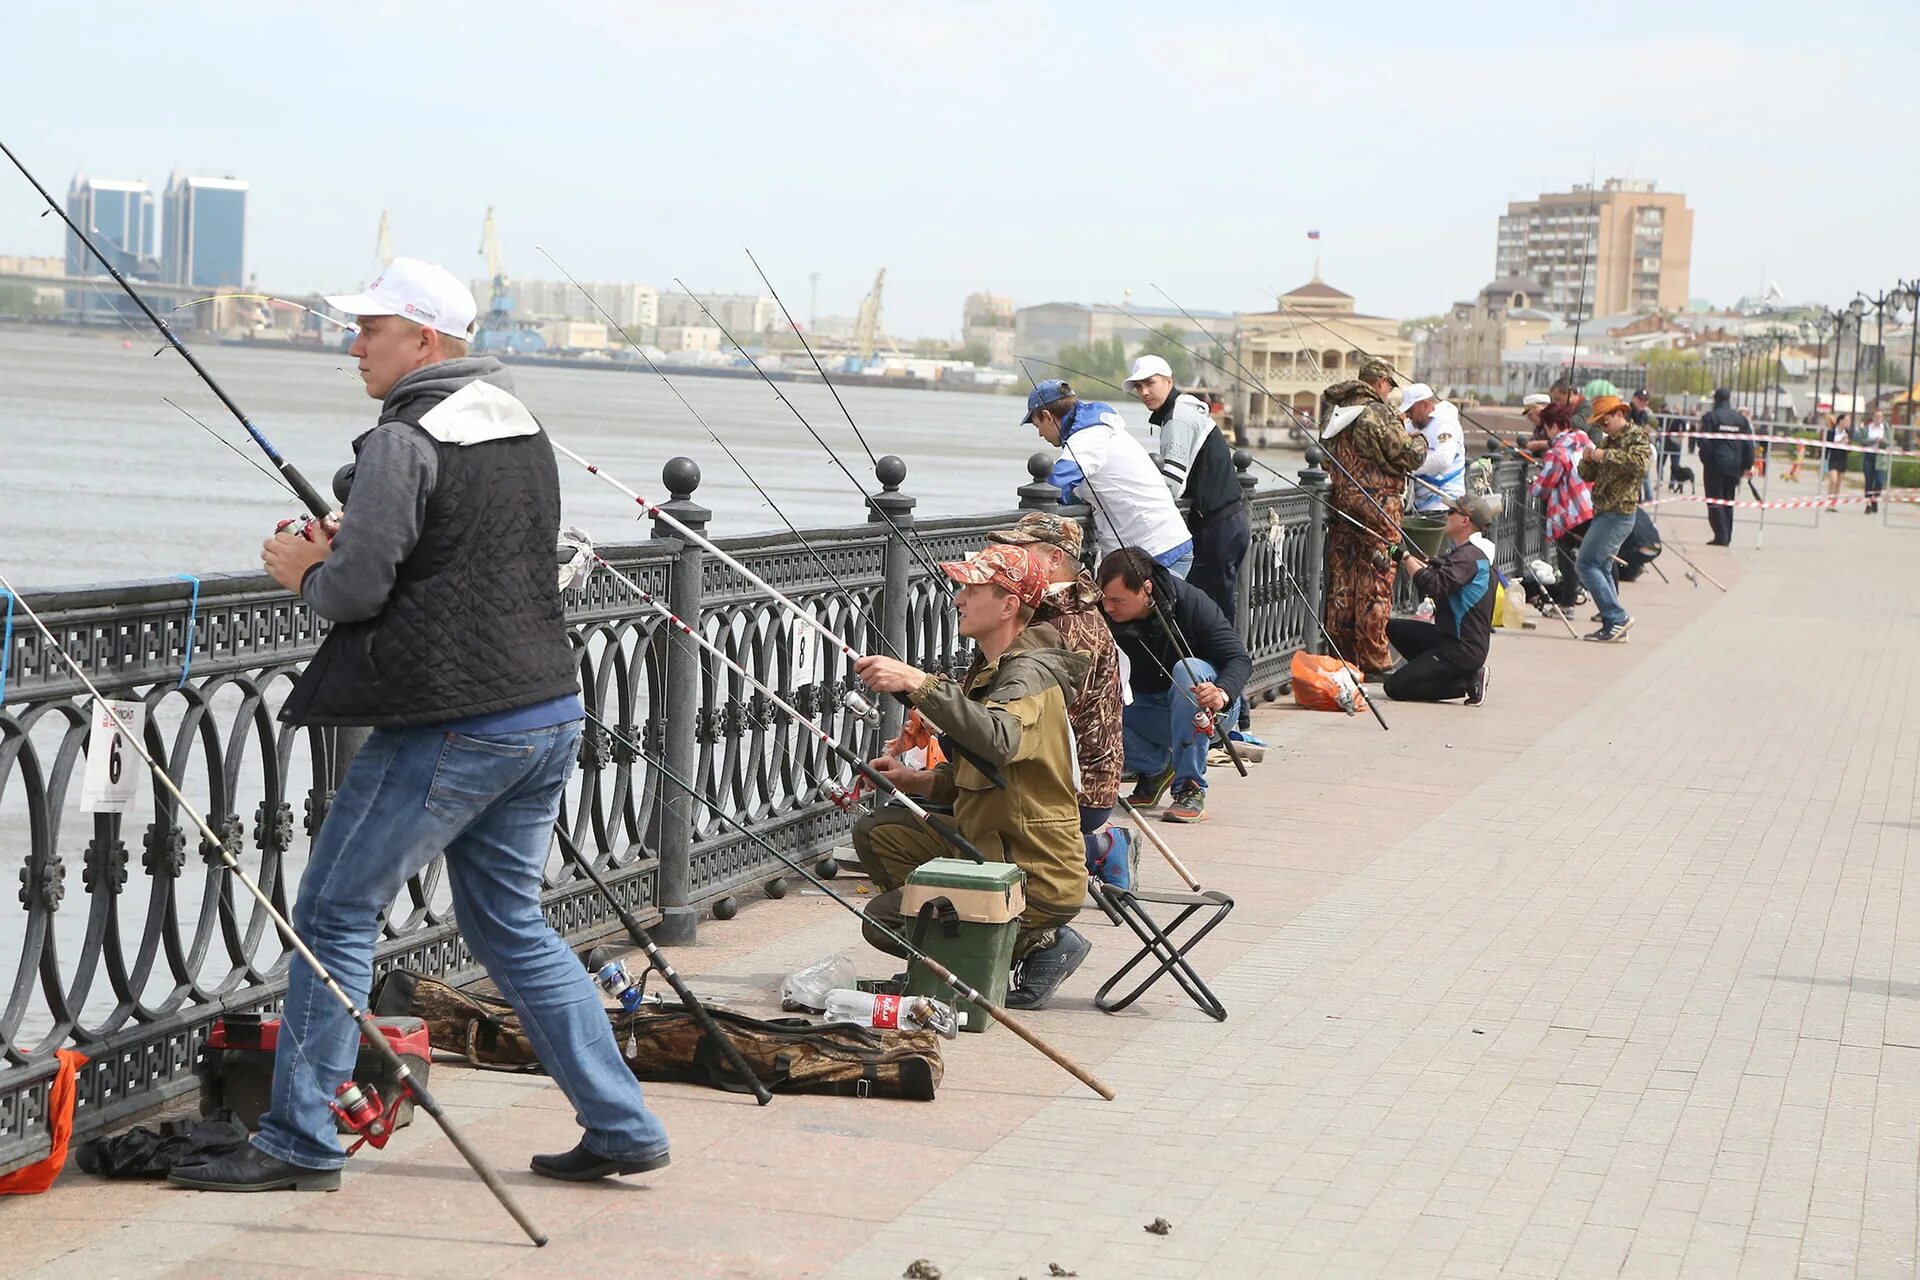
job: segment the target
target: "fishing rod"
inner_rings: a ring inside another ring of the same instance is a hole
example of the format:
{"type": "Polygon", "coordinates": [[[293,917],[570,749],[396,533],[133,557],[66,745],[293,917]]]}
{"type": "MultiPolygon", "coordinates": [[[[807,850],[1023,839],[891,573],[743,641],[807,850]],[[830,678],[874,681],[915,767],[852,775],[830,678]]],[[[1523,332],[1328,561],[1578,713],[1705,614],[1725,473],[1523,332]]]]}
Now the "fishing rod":
{"type": "Polygon", "coordinates": [[[589,710],[586,715],[608,734],[721,821],[814,886],[870,928],[891,941],[961,999],[975,1005],[1107,1101],[1116,1098],[1113,1089],[1027,1027],[1025,1023],[954,974],[952,970],[882,922],[869,916],[835,889],[726,810],[638,743],[605,723],[589,710]]]}
{"type": "MultiPolygon", "coordinates": [[[[591,558],[678,632],[709,653],[814,736],[833,753],[850,765],[863,780],[895,799],[959,851],[977,863],[984,863],[984,857],[955,827],[930,812],[883,775],[874,770],[863,757],[834,738],[825,728],[799,711],[774,688],[755,676],[749,669],[683,619],[600,553],[574,529],[566,543],[591,558]]],[[[838,806],[847,807],[848,797],[836,793],[830,796],[838,806]]]]}
{"type": "Polygon", "coordinates": [[[256,459],[242,450],[204,421],[167,396],[161,396],[163,402],[176,409],[223,446],[297,500],[298,496],[280,475],[264,466],[256,459]]]}
{"type": "Polygon", "coordinates": [[[281,455],[262,431],[255,425],[168,325],[137,292],[121,272],[27,168],[12,150],[0,141],[0,151],[29,182],[49,207],[128,295],[153,324],[167,343],[180,355],[245,429],[313,515],[323,519],[330,514],[330,507],[308,480],[281,455]]]}
{"type": "Polygon", "coordinates": [[[602,305],[595,296],[542,247],[535,247],[571,283],[579,290],[589,303],[658,377],[741,473],[791,534],[814,560],[880,642],[895,657],[904,658],[861,603],[859,597],[841,581],[829,562],[791,521],[744,463],[717,433],[648,353],[602,305]]]}
{"type": "MultiPolygon", "coordinates": [[[[864,656],[833,630],[703,534],[695,531],[667,510],[653,502],[550,435],[551,447],[632,499],[649,516],[708,553],[789,612],[800,623],[816,633],[851,662],[864,656]]],[[[977,767],[997,786],[1005,787],[1005,781],[996,768],[973,751],[954,740],[955,750],[977,767]]],[[[872,722],[877,714],[871,703],[856,690],[847,690],[841,704],[855,715],[872,722]]],[[[911,698],[905,693],[891,694],[901,705],[912,707],[911,698]]],[[[936,570],[936,577],[945,582],[945,572],[936,570]]]]}
{"type": "MultiPolygon", "coordinates": [[[[1177,624],[1162,611],[1159,600],[1149,602],[1149,610],[1160,624],[1162,630],[1180,657],[1175,663],[1198,661],[1177,624]]],[[[1199,708],[1196,717],[1196,730],[1199,715],[1206,715],[1210,741],[1217,741],[1223,745],[1241,777],[1248,776],[1248,771],[1228,730],[1220,725],[1218,714],[1199,708]]],[[[1105,514],[1109,531],[1115,540],[1116,548],[1123,548],[1128,545],[1120,533],[1113,515],[1100,500],[1091,476],[1081,467],[1083,482],[1095,500],[1089,504],[1097,514],[1105,514]]],[[[1078,467],[1078,459],[1074,453],[1066,426],[1062,422],[1059,433],[1061,446],[1078,467]]],[[[1167,677],[1171,686],[1179,683],[1173,673],[1150,647],[1147,651],[1167,677]]],[[[1030,370],[1023,365],[1023,370],[1037,390],[1038,384],[1030,370]]]]}
{"type": "MultiPolygon", "coordinates": [[[[548,1239],[503,1182],[466,1139],[426,1086],[425,1080],[416,1076],[366,1011],[350,996],[300,937],[272,899],[246,871],[240,861],[137,735],[119,734],[147,766],[160,787],[187,816],[203,838],[203,849],[210,850],[267,914],[285,945],[299,957],[358,1027],[363,1041],[382,1059],[398,1085],[432,1117],[463,1158],[536,1246],[544,1246],[548,1239]]],[[[31,605],[0,574],[0,590],[16,601],[48,645],[95,701],[96,708],[106,706],[108,700],[31,605]]],[[[350,1080],[341,1085],[342,1092],[356,1088],[350,1080]]]]}
{"type": "Polygon", "coordinates": [[[274,305],[289,308],[312,316],[321,321],[338,327],[350,334],[357,334],[358,326],[347,323],[306,305],[272,295],[232,293],[212,295],[184,302],[173,307],[169,314],[197,306],[224,301],[261,301],[274,305]]]}
{"type": "Polygon", "coordinates": [[[864,487],[791,400],[711,310],[704,301],[676,277],[675,282],[694,302],[714,326],[763,380],[815,441],[821,445],[835,465],[855,486],[871,510],[880,517],[927,571],[937,584],[945,584],[948,580],[937,564],[866,491],[864,487]]]}

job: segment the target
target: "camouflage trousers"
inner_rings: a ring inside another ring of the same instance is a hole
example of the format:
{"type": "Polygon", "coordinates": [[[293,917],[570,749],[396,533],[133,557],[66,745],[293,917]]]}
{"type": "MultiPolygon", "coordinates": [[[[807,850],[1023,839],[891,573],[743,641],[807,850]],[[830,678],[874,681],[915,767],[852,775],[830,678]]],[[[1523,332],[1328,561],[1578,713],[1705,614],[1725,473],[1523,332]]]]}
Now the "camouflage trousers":
{"type": "Polygon", "coordinates": [[[1332,643],[1346,660],[1367,672],[1385,671],[1393,665],[1387,638],[1387,624],[1392,614],[1394,570],[1382,544],[1337,519],[1328,528],[1328,548],[1331,582],[1326,611],[1326,628],[1332,643]]]}
{"type": "MultiPolygon", "coordinates": [[[[960,856],[948,842],[899,804],[885,804],[856,822],[851,843],[859,862],[879,892],[863,909],[869,923],[862,929],[865,940],[877,949],[905,958],[904,950],[873,925],[882,925],[906,937],[913,923],[902,914],[902,886],[913,869],[936,858],[960,856]]],[[[1084,866],[1070,876],[1057,875],[1054,868],[1023,867],[1028,873],[1026,910],[1022,913],[1014,950],[1015,960],[1055,942],[1059,926],[1075,918],[1085,894],[1084,866]],[[1054,900],[1036,902],[1035,893],[1054,900]]],[[[982,851],[990,861],[1002,861],[995,841],[986,841],[982,851]]]]}

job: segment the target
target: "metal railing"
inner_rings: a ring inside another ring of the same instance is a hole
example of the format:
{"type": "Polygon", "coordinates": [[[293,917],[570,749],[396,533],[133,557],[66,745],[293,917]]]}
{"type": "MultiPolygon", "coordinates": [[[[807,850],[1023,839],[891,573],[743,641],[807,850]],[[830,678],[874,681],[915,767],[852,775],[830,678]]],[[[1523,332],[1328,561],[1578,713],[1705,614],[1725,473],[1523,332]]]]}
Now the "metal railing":
{"type": "MultiPolygon", "coordinates": [[[[60,1047],[82,1051],[76,1133],[103,1132],[196,1087],[194,1067],[210,1023],[224,1012],[272,1007],[285,987],[287,956],[266,919],[150,778],[136,813],[81,815],[76,810],[89,721],[86,695],[33,630],[15,621],[0,712],[0,851],[16,868],[24,927],[0,930],[17,957],[0,1009],[0,1173],[38,1159],[47,1150],[46,1103],[60,1047]]],[[[279,707],[325,630],[304,603],[256,573],[183,580],[124,582],[37,593],[31,602],[105,694],[147,704],[146,743],[279,905],[286,905],[357,740],[356,730],[302,730],[278,722],[279,707]]],[[[850,769],[743,682],[659,620],[604,568],[565,599],[586,705],[798,860],[820,860],[846,841],[853,819],[825,797],[824,782],[850,783],[850,769]]],[[[703,909],[783,876],[784,866],[667,785],[629,748],[590,722],[562,809],[542,897],[550,923],[576,948],[620,930],[608,907],[563,856],[560,844],[591,860],[624,903],[669,942],[688,942],[703,909]]],[[[946,591],[872,508],[882,510],[931,559],[959,559],[1020,511],[915,522],[898,460],[882,459],[865,521],[804,534],[838,579],[786,533],[719,539],[728,552],[862,649],[879,649],[876,630],[916,665],[958,671],[968,658],[946,591]]],[[[609,560],[853,750],[870,755],[899,722],[896,706],[874,727],[840,709],[852,677],[842,654],[818,651],[798,662],[791,619],[716,559],[656,528],[650,541],[600,549],[609,560]]],[[[1254,659],[1250,697],[1284,689],[1293,652],[1311,643],[1324,595],[1326,523],[1320,505],[1296,488],[1260,490],[1239,456],[1254,538],[1240,580],[1239,625],[1254,659]]],[[[438,862],[411,880],[382,921],[375,972],[400,966],[463,982],[480,973],[454,922],[438,862]]],[[[1510,505],[1499,529],[1503,567],[1515,567],[1540,536],[1519,463],[1495,472],[1510,505]]],[[[701,531],[711,514],[694,501],[699,468],[676,458],[663,471],[674,516],[701,531]]],[[[1019,507],[1059,509],[1045,455],[1034,455],[1019,507]]],[[[1299,484],[1324,496],[1328,478],[1310,464],[1299,484]]]]}

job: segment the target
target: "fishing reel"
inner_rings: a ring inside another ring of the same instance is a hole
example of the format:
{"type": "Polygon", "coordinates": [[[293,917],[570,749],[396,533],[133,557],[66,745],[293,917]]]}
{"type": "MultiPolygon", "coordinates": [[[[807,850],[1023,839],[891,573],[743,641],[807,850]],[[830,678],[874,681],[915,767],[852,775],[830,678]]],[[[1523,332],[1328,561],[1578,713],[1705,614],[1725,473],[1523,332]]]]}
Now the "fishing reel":
{"type": "Polygon", "coordinates": [[[351,1080],[340,1085],[330,1109],[345,1128],[359,1136],[346,1152],[351,1155],[363,1146],[369,1145],[377,1149],[384,1148],[396,1127],[397,1113],[405,1095],[404,1089],[398,1092],[391,1103],[384,1106],[377,1091],[372,1085],[362,1086],[351,1080]]]}
{"type": "Polygon", "coordinates": [[[858,783],[851,787],[843,785],[829,778],[821,783],[821,796],[830,801],[842,812],[851,814],[857,810],[861,800],[860,787],[858,783]]]}
{"type": "Polygon", "coordinates": [[[595,984],[614,999],[626,1012],[634,1012],[649,1001],[645,989],[646,976],[651,971],[644,968],[637,980],[624,960],[614,960],[601,967],[595,974],[595,984]]]}
{"type": "Polygon", "coordinates": [[[880,717],[879,708],[858,689],[848,689],[842,697],[841,704],[844,710],[855,717],[870,725],[878,725],[880,717]]]}
{"type": "Polygon", "coordinates": [[[341,513],[336,511],[323,518],[309,516],[284,518],[276,522],[275,534],[289,534],[303,538],[310,542],[330,542],[339,533],[341,513]]]}

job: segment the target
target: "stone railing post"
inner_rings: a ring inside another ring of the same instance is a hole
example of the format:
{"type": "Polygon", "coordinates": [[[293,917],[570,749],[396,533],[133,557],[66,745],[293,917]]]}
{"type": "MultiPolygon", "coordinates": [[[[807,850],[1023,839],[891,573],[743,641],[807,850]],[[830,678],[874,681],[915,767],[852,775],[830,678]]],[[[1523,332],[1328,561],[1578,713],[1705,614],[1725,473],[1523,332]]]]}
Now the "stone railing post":
{"type": "MultiPolygon", "coordinates": [[[[881,491],[867,499],[869,522],[892,522],[883,554],[883,584],[879,622],[890,650],[910,662],[927,656],[910,654],[908,647],[908,623],[911,599],[911,579],[916,557],[905,539],[914,522],[912,511],[918,500],[899,491],[907,473],[907,465],[897,456],[889,455],[879,458],[874,471],[882,486],[881,491]]],[[[875,699],[881,710],[881,737],[884,742],[899,734],[906,710],[894,697],[875,699]]],[[[887,646],[869,644],[870,651],[878,652],[887,646]]]]}
{"type": "Polygon", "coordinates": [[[1031,455],[1026,463],[1031,480],[1018,488],[1018,508],[1023,511],[1056,511],[1061,506],[1059,490],[1046,480],[1054,464],[1055,458],[1050,452],[1040,451],[1031,455]]]}
{"type": "MultiPolygon", "coordinates": [[[[1244,555],[1240,571],[1236,576],[1235,595],[1235,619],[1243,641],[1249,633],[1249,595],[1250,585],[1247,564],[1254,554],[1255,536],[1250,536],[1248,549],[1244,555]]],[[[1233,463],[1237,471],[1243,505],[1247,507],[1250,535],[1256,533],[1252,529],[1252,512],[1251,505],[1259,480],[1250,472],[1254,459],[1249,449],[1241,448],[1233,452],[1233,463]]]]}
{"type": "Polygon", "coordinates": [[[1298,472],[1300,486],[1309,493],[1307,546],[1299,578],[1308,611],[1302,634],[1302,648],[1309,652],[1319,652],[1315,638],[1323,633],[1319,621],[1324,615],[1325,591],[1328,571],[1327,548],[1331,487],[1328,474],[1319,467],[1324,456],[1317,446],[1309,446],[1305,453],[1306,466],[1298,472]]]}
{"type": "MultiPolygon", "coordinates": [[[[656,834],[656,849],[660,860],[659,906],[664,918],[655,933],[660,943],[691,944],[696,932],[696,910],[691,904],[692,815],[699,806],[664,777],[656,783],[665,802],[660,810],[665,817],[656,834]]],[[[692,781],[698,778],[696,724],[705,683],[701,676],[701,650],[691,640],[670,628],[662,628],[664,704],[662,753],[665,765],[680,777],[692,781]]],[[[673,566],[669,584],[670,608],[693,627],[702,626],[704,551],[692,542],[683,542],[673,566]]],[[[691,499],[701,480],[700,468],[691,458],[674,457],[663,467],[662,478],[672,497],[662,508],[695,532],[703,533],[712,513],[691,499]]],[[[676,538],[673,530],[657,519],[652,532],[655,538],[676,538]]]]}

